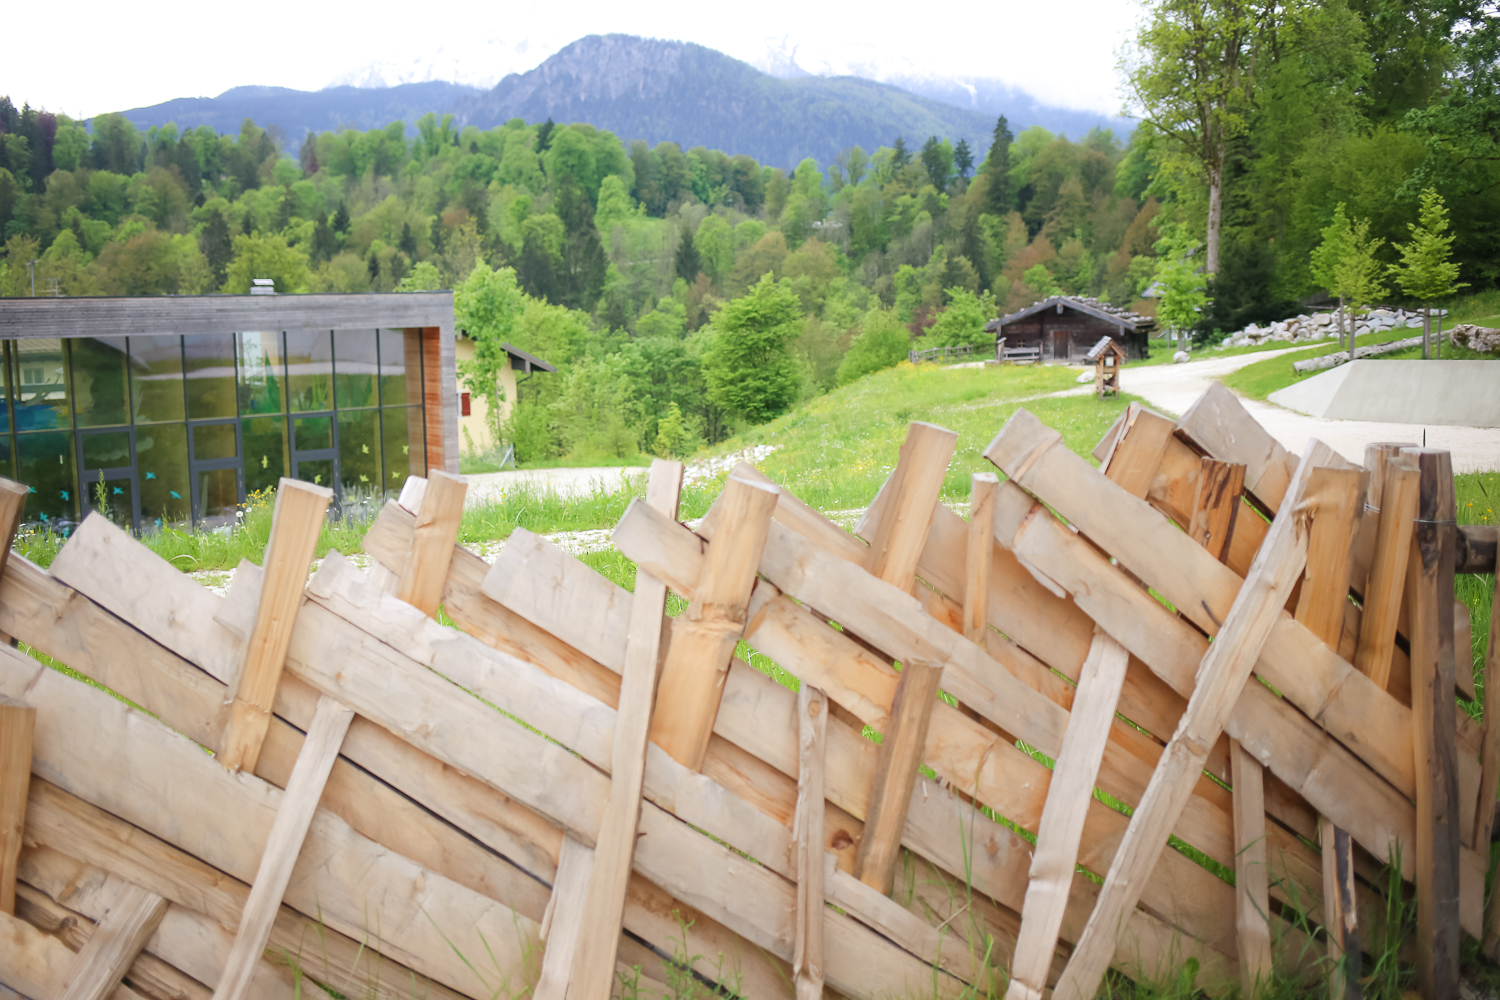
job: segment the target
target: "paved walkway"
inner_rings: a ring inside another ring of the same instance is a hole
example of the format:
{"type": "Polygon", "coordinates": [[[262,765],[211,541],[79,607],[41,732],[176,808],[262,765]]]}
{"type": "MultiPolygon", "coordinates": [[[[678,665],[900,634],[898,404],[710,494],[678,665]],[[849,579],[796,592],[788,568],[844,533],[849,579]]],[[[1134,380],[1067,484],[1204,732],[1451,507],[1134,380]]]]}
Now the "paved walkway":
{"type": "MultiPolygon", "coordinates": [[[[1300,455],[1315,436],[1352,461],[1362,462],[1366,444],[1378,442],[1410,442],[1440,448],[1451,452],[1455,472],[1500,471],[1500,429],[1323,419],[1307,416],[1267,402],[1241,399],[1249,412],[1286,448],[1300,455]]],[[[1308,346],[1288,349],[1215,358],[1175,365],[1123,369],[1122,391],[1143,397],[1154,409],[1179,417],[1214,381],[1244,366],[1284,354],[1308,350],[1308,346]]]]}

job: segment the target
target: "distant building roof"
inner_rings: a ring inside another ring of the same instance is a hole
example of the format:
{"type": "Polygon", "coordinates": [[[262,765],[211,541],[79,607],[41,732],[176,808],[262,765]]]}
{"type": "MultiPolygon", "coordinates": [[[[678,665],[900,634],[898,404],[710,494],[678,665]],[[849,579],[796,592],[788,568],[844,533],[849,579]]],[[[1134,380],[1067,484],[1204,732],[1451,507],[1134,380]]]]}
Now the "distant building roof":
{"type": "Polygon", "coordinates": [[[1075,310],[1123,327],[1135,332],[1153,328],[1156,322],[1154,318],[1110,305],[1092,297],[1054,296],[1034,303],[1029,307],[1003,317],[991,320],[984,328],[987,332],[997,332],[1005,326],[1050,308],[1061,306],[1075,310]]]}
{"type": "Polygon", "coordinates": [[[508,343],[503,343],[501,348],[510,356],[512,369],[525,375],[535,371],[556,372],[557,368],[553,365],[522,350],[508,343]]]}

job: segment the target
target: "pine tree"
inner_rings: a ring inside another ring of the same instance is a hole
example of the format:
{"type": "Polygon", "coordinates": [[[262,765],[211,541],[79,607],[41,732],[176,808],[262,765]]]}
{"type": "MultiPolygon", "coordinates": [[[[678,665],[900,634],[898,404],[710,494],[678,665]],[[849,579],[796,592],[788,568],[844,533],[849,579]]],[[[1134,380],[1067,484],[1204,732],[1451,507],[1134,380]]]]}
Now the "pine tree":
{"type": "Polygon", "coordinates": [[[1412,239],[1396,247],[1402,262],[1390,268],[1390,272],[1404,293],[1423,302],[1423,359],[1431,358],[1431,328],[1430,301],[1453,294],[1469,284],[1458,282],[1459,266],[1450,261],[1454,236],[1450,233],[1446,209],[1443,201],[1434,188],[1430,187],[1421,193],[1419,223],[1408,225],[1412,239]]]}
{"type": "Polygon", "coordinates": [[[998,119],[994,129],[992,144],[983,166],[987,179],[985,211],[989,214],[1002,218],[1011,211],[1011,195],[1009,183],[1009,149],[1014,138],[1009,128],[1006,117],[1002,115],[998,119]]]}
{"type": "Polygon", "coordinates": [[[331,224],[334,232],[340,235],[346,235],[350,225],[350,216],[346,207],[341,203],[336,210],[331,224]]]}
{"type": "Polygon", "coordinates": [[[232,239],[227,221],[220,210],[216,209],[211,212],[201,240],[201,248],[207,261],[216,288],[223,284],[227,267],[233,258],[233,248],[232,239]]]}
{"type": "Polygon", "coordinates": [[[891,162],[894,169],[898,171],[909,163],[911,157],[909,152],[906,147],[904,136],[898,135],[892,146],[893,152],[891,162]]]}
{"type": "Polygon", "coordinates": [[[1343,350],[1344,328],[1344,300],[1337,288],[1338,282],[1337,273],[1340,263],[1348,253],[1351,234],[1349,222],[1345,213],[1345,204],[1341,202],[1335,208],[1334,215],[1328,226],[1322,230],[1320,244],[1311,254],[1310,263],[1313,278],[1331,294],[1339,297],[1338,322],[1340,349],[1343,350]]]}
{"type": "Polygon", "coordinates": [[[551,135],[555,128],[555,124],[550,115],[545,122],[539,127],[536,138],[535,149],[538,154],[544,153],[549,149],[551,140],[551,135]]]}
{"type": "Polygon", "coordinates": [[[675,256],[675,266],[676,274],[691,285],[702,270],[701,256],[694,244],[693,238],[685,224],[682,229],[680,238],[675,256]]]}
{"type": "MultiPolygon", "coordinates": [[[[1382,267],[1375,254],[1384,243],[1383,239],[1371,239],[1369,232],[1371,222],[1367,219],[1358,219],[1351,224],[1345,253],[1334,269],[1335,287],[1342,303],[1347,302],[1347,310],[1357,321],[1368,305],[1387,294],[1387,290],[1380,280],[1382,267]]],[[[1352,359],[1355,346],[1353,324],[1351,320],[1347,348],[1352,359]]]]}
{"type": "Polygon", "coordinates": [[[961,138],[954,148],[954,166],[960,178],[967,180],[968,176],[973,164],[973,153],[966,140],[961,138]]]}
{"type": "Polygon", "coordinates": [[[417,252],[417,243],[409,223],[403,223],[402,233],[398,243],[398,248],[409,257],[414,258],[417,252]]]}
{"type": "Polygon", "coordinates": [[[310,260],[314,263],[320,263],[328,261],[335,254],[337,247],[336,239],[326,213],[316,222],[310,244],[310,260]]]}

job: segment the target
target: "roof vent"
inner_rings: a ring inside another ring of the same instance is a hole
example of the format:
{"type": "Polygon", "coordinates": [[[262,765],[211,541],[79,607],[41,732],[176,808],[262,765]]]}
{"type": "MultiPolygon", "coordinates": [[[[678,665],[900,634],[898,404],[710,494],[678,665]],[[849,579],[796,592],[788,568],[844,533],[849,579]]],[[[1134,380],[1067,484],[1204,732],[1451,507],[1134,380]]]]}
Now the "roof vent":
{"type": "Polygon", "coordinates": [[[273,295],[277,294],[276,292],[274,279],[264,278],[252,279],[252,287],[249,294],[256,295],[273,295]]]}

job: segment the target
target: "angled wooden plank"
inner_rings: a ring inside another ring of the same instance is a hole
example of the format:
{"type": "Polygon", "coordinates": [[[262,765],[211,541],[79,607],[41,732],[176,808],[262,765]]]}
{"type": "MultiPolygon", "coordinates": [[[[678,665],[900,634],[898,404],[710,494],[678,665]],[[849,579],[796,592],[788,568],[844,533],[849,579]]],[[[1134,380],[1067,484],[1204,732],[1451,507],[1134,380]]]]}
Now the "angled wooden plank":
{"type": "MultiPolygon", "coordinates": [[[[29,491],[29,487],[0,476],[0,577],[2,577],[16,533],[24,513],[24,507],[29,491]]],[[[10,638],[0,633],[0,640],[7,640],[10,638]]],[[[0,890],[1,897],[4,890],[0,890]]]]}
{"type": "MultiPolygon", "coordinates": [[[[1456,686],[1459,696],[1471,701],[1476,700],[1477,694],[1474,684],[1472,656],[1473,635],[1471,615],[1467,605],[1455,600],[1453,607],[1454,619],[1455,674],[1456,686]]],[[[1468,843],[1468,831],[1464,830],[1464,841],[1468,843]]]]}
{"type": "MultiPolygon", "coordinates": [[[[647,572],[637,570],[611,761],[611,785],[585,893],[581,927],[568,932],[576,941],[568,989],[557,995],[583,1000],[607,1000],[614,978],[615,958],[640,813],[648,741],[664,628],[666,586],[647,572]]],[[[683,471],[682,463],[657,459],[650,467],[646,503],[671,519],[677,518],[683,471]]]]}
{"type": "Polygon", "coordinates": [[[1388,689],[1395,643],[1418,500],[1419,473],[1414,463],[1398,456],[1385,461],[1379,503],[1379,523],[1368,573],[1354,666],[1382,689],[1388,689]]]}
{"type": "Polygon", "coordinates": [[[719,534],[707,557],[708,572],[687,610],[672,622],[671,643],[662,669],[650,731],[651,740],[684,765],[697,771],[702,766],[730,659],[745,626],[747,605],[779,491],[774,487],[730,477],[720,501],[727,530],[719,534]]]}
{"type": "Polygon", "coordinates": [[[819,1000],[823,992],[823,914],[825,907],[824,825],[825,801],[825,768],[828,704],[826,695],[810,683],[803,683],[798,691],[797,712],[799,721],[797,802],[794,829],[797,856],[796,935],[793,957],[793,970],[798,1000],[819,1000]]]}
{"type": "Polygon", "coordinates": [[[991,554],[994,544],[993,519],[998,477],[991,473],[975,473],[971,480],[971,503],[965,564],[966,582],[963,600],[964,635],[977,645],[988,650],[989,620],[989,577],[993,562],[991,554]]]}
{"type": "Polygon", "coordinates": [[[1126,411],[1121,413],[1110,426],[1091,451],[1093,458],[1100,463],[1101,467],[1107,466],[1108,460],[1128,422],[1130,411],[1128,407],[1126,411]]]}
{"type": "Polygon", "coordinates": [[[466,478],[439,470],[431,470],[421,497],[409,557],[399,578],[396,590],[397,596],[432,616],[436,615],[450,567],[460,527],[468,483],[466,478]]]}
{"type": "Polygon", "coordinates": [[[1128,408],[1122,434],[1116,441],[1101,469],[1109,478],[1131,494],[1142,499],[1146,498],[1175,429],[1172,420],[1132,402],[1128,408]]]}
{"type": "Polygon", "coordinates": [[[1415,443],[1376,442],[1366,445],[1363,457],[1363,467],[1369,476],[1365,507],[1365,516],[1361,519],[1351,558],[1351,587],[1363,602],[1368,596],[1371,570],[1380,531],[1380,513],[1388,464],[1398,457],[1402,448],[1415,447],[1415,443]]]}
{"type": "Polygon", "coordinates": [[[917,421],[910,424],[894,470],[888,482],[886,514],[870,544],[868,569],[872,575],[903,590],[911,588],[932,515],[957,439],[956,433],[933,424],[917,421]]]}
{"type": "Polygon", "coordinates": [[[1225,561],[1229,551],[1229,541],[1236,524],[1239,510],[1242,506],[1241,495],[1244,483],[1245,467],[1237,463],[1222,462],[1205,456],[1201,461],[1197,493],[1192,517],[1187,527],[1188,536],[1221,562],[1225,561]]]}
{"type": "Polygon", "coordinates": [[[1417,963],[1419,991],[1429,1000],[1453,997],[1458,993],[1460,814],[1455,720],[1452,712],[1455,668],[1452,613],[1456,506],[1449,452],[1433,449],[1406,449],[1401,454],[1414,460],[1419,470],[1419,500],[1406,583],[1410,605],[1411,677],[1416,789],[1416,843],[1417,963]]]}
{"type": "Polygon", "coordinates": [[[1058,994],[1070,1000],[1093,998],[1108,966],[1126,915],[1134,908],[1200,772],[1208,750],[1218,738],[1305,563],[1307,540],[1303,513],[1296,508],[1313,470],[1330,450],[1315,440],[1309,447],[1287,491],[1288,499],[1272,528],[1202,665],[1184,718],[1157,767],[1107,875],[1098,903],[1057,987],[1058,994]]]}
{"type": "Polygon", "coordinates": [[[36,715],[34,707],[0,698],[0,912],[14,914],[17,865],[22,845],[27,797],[32,767],[32,746],[36,715]]]}
{"type": "Polygon", "coordinates": [[[1270,916],[1269,875],[1264,796],[1264,768],[1236,739],[1231,744],[1231,771],[1236,839],[1235,873],[1236,877],[1236,921],[1242,997],[1254,997],[1258,988],[1268,983],[1273,970],[1269,920],[1270,916]]]}
{"type": "Polygon", "coordinates": [[[215,1000],[242,1000],[266,946],[282,900],[334,762],[354,716],[352,711],[332,698],[321,698],[265,845],[228,962],[214,993],[215,1000]]]}
{"type": "MultiPolygon", "coordinates": [[[[47,998],[64,979],[76,960],[75,954],[59,940],[44,933],[23,920],[8,914],[0,914],[0,984],[16,991],[20,997],[47,998]]],[[[118,982],[110,996],[115,1000],[140,1000],[140,995],[124,984],[118,982]]]]}
{"type": "Polygon", "coordinates": [[[1500,582],[1493,589],[1491,613],[1485,658],[1484,689],[1484,731],[1481,758],[1482,771],[1471,847],[1477,851],[1484,851],[1493,834],[1497,795],[1500,785],[1500,582]]]}
{"type": "MultiPolygon", "coordinates": [[[[595,852],[572,837],[564,835],[560,852],[557,875],[541,925],[540,936],[546,943],[540,976],[531,994],[537,1000],[562,1000],[569,995],[578,956],[579,933],[588,921],[587,897],[596,859],[595,852]]],[[[608,963],[602,971],[610,981],[614,975],[614,954],[604,959],[608,963]]],[[[618,925],[614,935],[618,941],[618,925]]]]}
{"type": "Polygon", "coordinates": [[[1362,961],[1357,905],[1354,856],[1349,834],[1326,817],[1319,819],[1319,834],[1324,857],[1323,884],[1323,926],[1328,939],[1329,977],[1329,996],[1335,1000],[1357,1000],[1363,994],[1360,985],[1362,961]]]}
{"type": "MultiPolygon", "coordinates": [[[[1245,488],[1270,509],[1278,509],[1297,463],[1296,457],[1271,437],[1245,409],[1233,392],[1216,380],[1177,422],[1178,431],[1204,454],[1246,465],[1245,488]]],[[[1341,458],[1336,460],[1335,466],[1346,465],[1341,458]]]]}
{"type": "Polygon", "coordinates": [[[330,489],[283,477],[278,484],[271,534],[265,555],[266,583],[262,588],[257,617],[234,688],[230,713],[219,761],[227,770],[253,773],[271,717],[275,696],[307,574],[332,493],[330,489]]]}
{"type": "Polygon", "coordinates": [[[51,994],[52,1000],[102,1000],[112,994],[164,916],[167,906],[166,899],[137,886],[128,885],[114,905],[101,919],[89,940],[78,954],[64,979],[51,994]]]}
{"type": "Polygon", "coordinates": [[[892,891],[900,852],[900,841],[918,770],[923,760],[934,705],[943,673],[942,666],[909,657],[903,661],[901,674],[871,780],[871,791],[865,830],[855,868],[855,877],[887,896],[892,891]]]}
{"type": "Polygon", "coordinates": [[[1085,821],[1128,662],[1128,652],[1102,630],[1096,632],[1092,650],[1084,668],[1062,747],[1050,782],[1032,862],[1006,1000],[1042,1000],[1068,902],[1085,821]]]}

